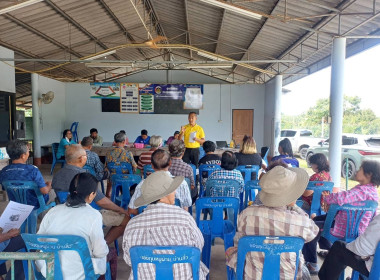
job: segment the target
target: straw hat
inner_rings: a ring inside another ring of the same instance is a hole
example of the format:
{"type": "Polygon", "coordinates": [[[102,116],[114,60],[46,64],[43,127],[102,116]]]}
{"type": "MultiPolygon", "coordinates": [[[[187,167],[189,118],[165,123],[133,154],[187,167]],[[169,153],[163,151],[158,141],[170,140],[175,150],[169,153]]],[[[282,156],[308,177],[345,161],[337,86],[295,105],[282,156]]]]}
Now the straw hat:
{"type": "Polygon", "coordinates": [[[143,206],[160,199],[175,191],[179,187],[185,178],[182,176],[171,177],[166,171],[156,171],[148,176],[144,181],[141,187],[141,196],[135,200],[135,206],[138,207],[143,206]]]}
{"type": "Polygon", "coordinates": [[[278,207],[285,206],[297,200],[304,192],[307,186],[309,179],[307,172],[303,169],[299,168],[285,168],[281,166],[276,166],[263,176],[258,184],[261,186],[260,199],[264,205],[271,207],[278,207]]]}

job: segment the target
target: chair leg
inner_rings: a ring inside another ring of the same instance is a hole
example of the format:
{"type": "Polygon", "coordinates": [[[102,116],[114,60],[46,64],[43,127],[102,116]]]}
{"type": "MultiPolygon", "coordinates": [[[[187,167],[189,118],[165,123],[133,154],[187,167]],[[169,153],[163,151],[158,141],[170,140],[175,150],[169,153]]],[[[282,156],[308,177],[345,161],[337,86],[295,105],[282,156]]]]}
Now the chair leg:
{"type": "Polygon", "coordinates": [[[208,268],[210,267],[211,251],[211,244],[212,240],[211,235],[207,235],[203,234],[203,235],[205,241],[204,246],[202,252],[202,261],[208,268]]]}
{"type": "Polygon", "coordinates": [[[51,173],[50,173],[52,176],[56,163],[57,162],[53,162],[52,165],[51,169],[51,173]]]}

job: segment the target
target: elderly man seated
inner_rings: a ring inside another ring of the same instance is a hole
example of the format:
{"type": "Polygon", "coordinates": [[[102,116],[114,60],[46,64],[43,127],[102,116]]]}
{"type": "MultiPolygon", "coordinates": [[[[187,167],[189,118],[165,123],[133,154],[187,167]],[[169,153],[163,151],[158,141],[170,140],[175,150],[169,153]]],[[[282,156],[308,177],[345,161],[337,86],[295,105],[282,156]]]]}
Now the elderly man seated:
{"type": "MultiPolygon", "coordinates": [[[[169,170],[171,163],[170,154],[166,151],[160,149],[155,151],[152,155],[152,166],[155,172],[160,171],[164,171],[169,175],[173,177],[169,170]]],[[[179,200],[181,206],[187,210],[187,207],[191,206],[192,204],[189,187],[184,179],[178,188],[175,193],[175,198],[179,200]]],[[[144,181],[141,181],[137,186],[133,195],[131,198],[129,205],[129,213],[136,215],[138,214],[137,208],[135,204],[135,200],[141,196],[141,187],[144,181]]]]}
{"type": "Polygon", "coordinates": [[[92,167],[95,172],[95,176],[98,181],[104,180],[108,179],[109,175],[109,174],[108,170],[104,169],[104,167],[97,154],[91,151],[91,150],[93,146],[93,139],[90,137],[84,137],[81,142],[81,144],[87,155],[87,160],[86,165],[92,167]]]}
{"type": "MultiPolygon", "coordinates": [[[[179,245],[186,246],[193,246],[202,250],[204,243],[204,239],[193,218],[184,210],[179,207],[174,205],[176,191],[183,181],[185,177],[172,177],[167,171],[157,171],[146,178],[141,188],[141,196],[135,200],[135,206],[139,207],[144,205],[148,205],[144,212],[132,219],[125,230],[123,240],[124,261],[131,267],[131,259],[129,251],[131,247],[140,245],[163,246],[175,246],[179,245]]],[[[174,266],[174,279],[193,279],[192,272],[190,264],[178,264],[174,266]]],[[[150,264],[142,264],[139,270],[139,279],[151,280],[154,273],[154,265],[150,264]]],[[[207,267],[201,262],[199,272],[199,279],[205,280],[208,273],[207,267]]],[[[132,272],[129,278],[132,279],[132,272]]]]}
{"type": "MultiPolygon", "coordinates": [[[[67,164],[53,176],[52,187],[57,192],[62,190],[68,193],[71,181],[77,173],[88,172],[82,167],[86,164],[87,158],[87,153],[81,146],[75,144],[67,148],[65,152],[65,156],[67,164]]],[[[125,228],[130,218],[126,210],[118,206],[106,197],[104,195],[98,188],[94,201],[97,205],[106,210],[101,210],[103,218],[103,224],[107,226],[112,226],[105,237],[107,244],[111,243],[123,234],[125,228]]]]}
{"type": "MultiPolygon", "coordinates": [[[[237,168],[238,162],[234,153],[230,151],[227,151],[222,154],[221,165],[222,169],[214,171],[208,178],[207,180],[214,179],[229,179],[236,180],[239,184],[239,194],[243,192],[244,190],[244,180],[240,171],[235,169],[237,168]]],[[[232,193],[233,189],[231,187],[228,193],[228,196],[236,196],[238,195],[232,193]]],[[[210,188],[210,196],[215,196],[214,188],[210,188]]]]}
{"type": "Polygon", "coordinates": [[[142,172],[145,165],[151,164],[151,159],[153,152],[157,150],[162,144],[162,138],[163,137],[154,135],[150,137],[149,145],[150,143],[151,148],[149,151],[145,152],[142,153],[139,157],[137,168],[142,172]]]}
{"type": "Polygon", "coordinates": [[[183,176],[189,179],[190,181],[191,192],[191,196],[194,201],[197,196],[198,190],[195,184],[193,172],[193,170],[189,164],[185,163],[182,159],[183,156],[185,152],[185,146],[183,141],[175,139],[176,140],[173,140],[169,146],[169,150],[171,158],[171,165],[169,168],[169,172],[174,176],[183,176]]]}
{"type": "MultiPolygon", "coordinates": [[[[36,166],[27,164],[27,161],[29,157],[29,151],[28,144],[24,141],[16,140],[12,140],[7,145],[6,150],[12,162],[11,164],[3,168],[0,172],[0,185],[3,181],[10,180],[15,180],[32,181],[36,183],[40,191],[43,195],[45,202],[49,203],[55,199],[55,194],[52,190],[51,181],[45,182],[41,173],[36,166]]],[[[35,193],[31,191],[27,193],[27,200],[28,204],[39,207],[39,203],[35,193]]],[[[9,200],[14,200],[16,199],[10,195],[9,200]]]]}
{"type": "Polygon", "coordinates": [[[103,144],[103,138],[99,135],[98,134],[98,130],[96,128],[92,128],[90,131],[90,136],[93,140],[93,145],[96,146],[102,146],[103,144]]]}
{"type": "MultiPolygon", "coordinates": [[[[237,240],[244,236],[251,235],[280,236],[292,236],[304,238],[305,242],[309,242],[314,239],[318,232],[318,228],[305,212],[295,204],[296,200],[300,197],[305,190],[308,183],[308,175],[305,170],[297,168],[285,168],[281,166],[276,166],[263,176],[260,182],[261,189],[260,196],[261,203],[247,207],[239,216],[238,221],[238,231],[235,237],[237,240]]],[[[244,272],[244,279],[248,280],[261,279],[264,262],[264,258],[260,252],[251,252],[247,257],[244,272]]],[[[295,272],[294,267],[295,260],[287,253],[281,254],[281,262],[280,279],[294,279],[295,272]]],[[[236,270],[237,260],[237,247],[231,247],[226,251],[227,265],[236,270]]],[[[308,269],[304,264],[304,260],[301,254],[296,278],[304,280],[311,279],[308,269]]]]}
{"type": "MultiPolygon", "coordinates": [[[[124,148],[126,137],[125,133],[119,132],[114,135],[114,143],[115,143],[114,147],[111,151],[107,153],[106,158],[106,167],[110,162],[117,163],[122,163],[126,162],[131,164],[134,172],[135,172],[137,165],[135,162],[133,155],[130,151],[125,150],[124,148]]],[[[106,197],[110,197],[111,192],[112,188],[110,181],[107,186],[106,197]]],[[[111,170],[107,169],[111,172],[110,173],[111,176],[115,174],[115,170],[111,170]]]]}

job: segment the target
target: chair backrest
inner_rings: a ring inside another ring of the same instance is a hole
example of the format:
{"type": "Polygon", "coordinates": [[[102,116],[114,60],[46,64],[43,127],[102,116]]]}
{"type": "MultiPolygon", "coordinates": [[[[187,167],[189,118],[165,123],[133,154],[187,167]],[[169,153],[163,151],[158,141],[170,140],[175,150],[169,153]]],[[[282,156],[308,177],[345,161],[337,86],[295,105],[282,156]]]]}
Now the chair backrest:
{"type": "Polygon", "coordinates": [[[52,143],[52,151],[53,161],[56,161],[57,159],[57,153],[59,145],[59,143],[52,143]]]}
{"type": "Polygon", "coordinates": [[[261,279],[266,280],[280,280],[280,266],[281,268],[280,259],[281,253],[288,252],[296,252],[295,279],[297,274],[299,262],[299,256],[305,241],[299,237],[266,236],[243,236],[238,243],[238,249],[236,279],[243,280],[245,261],[247,252],[264,252],[265,254],[263,270],[261,279]]]}
{"type": "Polygon", "coordinates": [[[318,216],[324,214],[324,212],[321,208],[321,204],[320,204],[322,192],[324,191],[328,191],[331,193],[333,189],[334,185],[334,183],[333,182],[321,181],[310,181],[307,186],[306,190],[311,190],[314,192],[312,202],[309,213],[308,212],[309,216],[313,213],[314,213],[318,216]]]}
{"type": "Polygon", "coordinates": [[[88,165],[84,165],[86,166],[83,166],[83,169],[87,170],[89,173],[95,176],[96,176],[96,175],[95,171],[93,167],[88,165]]]}
{"type": "Polygon", "coordinates": [[[376,212],[378,204],[376,201],[372,201],[368,200],[368,201],[357,202],[358,205],[345,204],[341,206],[337,204],[332,204],[329,209],[324,225],[322,236],[329,240],[329,241],[333,243],[337,240],[342,240],[346,242],[350,242],[354,240],[358,237],[359,233],[359,227],[362,219],[364,215],[368,212],[372,213],[372,217],[376,212]],[[333,222],[338,211],[344,211],[347,215],[346,228],[346,232],[344,238],[337,237],[331,234],[330,230],[333,222]]]}
{"type": "Polygon", "coordinates": [[[70,131],[72,132],[74,141],[77,143],[79,143],[78,138],[77,130],[79,123],[80,122],[73,122],[71,126],[70,131]]]}
{"type": "Polygon", "coordinates": [[[108,162],[107,165],[108,170],[112,173],[119,174],[133,174],[132,164],[125,162],[108,162]],[[128,171],[127,173],[124,171],[128,171]]]}
{"type": "Polygon", "coordinates": [[[380,279],[380,242],[379,242],[376,249],[374,257],[373,262],[369,276],[369,280],[376,280],[380,279]]]}
{"type": "Polygon", "coordinates": [[[211,229],[212,233],[217,234],[222,233],[224,225],[223,224],[224,216],[223,218],[224,209],[233,209],[233,215],[234,227],[236,230],[237,224],[237,216],[239,209],[239,199],[235,197],[205,197],[196,199],[196,223],[198,227],[200,223],[200,217],[203,209],[212,209],[211,222],[210,220],[211,225],[211,229]]]}
{"type": "Polygon", "coordinates": [[[61,204],[64,204],[66,201],[69,194],[69,192],[67,191],[56,191],[56,194],[58,199],[61,204]]]}
{"type": "Polygon", "coordinates": [[[127,208],[130,200],[130,194],[129,189],[132,185],[137,184],[142,180],[140,176],[136,174],[114,174],[112,180],[113,180],[113,184],[111,196],[111,199],[114,203],[117,196],[118,196],[120,192],[120,187],[122,190],[122,198],[121,205],[119,205],[123,208],[127,208]]]}
{"type": "Polygon", "coordinates": [[[250,201],[254,201],[256,196],[256,190],[259,191],[261,191],[261,187],[259,185],[259,180],[254,180],[247,182],[245,185],[245,192],[244,203],[244,207],[245,209],[248,205],[249,200],[250,201]]]}
{"type": "Polygon", "coordinates": [[[199,166],[199,170],[200,188],[200,197],[204,196],[203,195],[204,183],[209,176],[216,170],[220,170],[221,169],[220,165],[214,164],[203,164],[199,166]]]}
{"type": "Polygon", "coordinates": [[[240,185],[238,181],[231,179],[208,179],[206,182],[206,197],[211,196],[211,192],[217,197],[221,196],[225,197],[230,196],[235,197],[239,197],[239,189],[240,185]]]}
{"type": "Polygon", "coordinates": [[[238,166],[236,169],[240,171],[244,179],[245,184],[246,183],[249,181],[254,180],[258,180],[259,172],[259,171],[261,167],[256,165],[248,165],[244,166],[238,166]]]}
{"type": "Polygon", "coordinates": [[[193,171],[194,182],[196,182],[196,169],[197,169],[195,165],[193,164],[189,164],[191,167],[193,171]]]}
{"type": "Polygon", "coordinates": [[[54,279],[63,279],[62,272],[59,255],[58,254],[59,251],[76,251],[79,255],[82,261],[83,267],[84,267],[85,279],[97,279],[94,270],[89,249],[88,248],[86,241],[83,237],[79,236],[71,235],[48,235],[26,234],[22,234],[22,237],[25,243],[26,247],[29,252],[32,250],[40,250],[44,252],[55,252],[54,269],[54,279]]]}
{"type": "Polygon", "coordinates": [[[192,267],[192,272],[193,278],[191,279],[198,280],[199,278],[200,256],[200,251],[197,247],[179,246],[135,246],[130,248],[131,264],[132,262],[133,279],[138,280],[138,265],[141,263],[149,263],[155,265],[156,273],[156,279],[173,280],[173,264],[182,263],[190,263],[192,267]],[[172,253],[167,253],[169,249],[172,253]]]}
{"type": "Polygon", "coordinates": [[[150,174],[155,172],[155,171],[152,166],[151,164],[147,164],[149,165],[144,165],[143,170],[143,174],[145,180],[149,174],[150,176],[150,174]]]}

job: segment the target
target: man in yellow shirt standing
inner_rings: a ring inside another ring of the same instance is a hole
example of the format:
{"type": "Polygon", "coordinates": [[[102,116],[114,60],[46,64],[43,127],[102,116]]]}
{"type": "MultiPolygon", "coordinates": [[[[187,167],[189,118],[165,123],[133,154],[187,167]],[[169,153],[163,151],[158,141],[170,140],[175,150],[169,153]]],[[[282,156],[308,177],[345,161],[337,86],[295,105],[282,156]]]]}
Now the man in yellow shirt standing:
{"type": "Polygon", "coordinates": [[[181,131],[179,137],[181,140],[183,136],[186,149],[182,160],[187,163],[191,163],[198,167],[199,157],[199,150],[200,146],[205,142],[205,134],[202,127],[196,124],[197,118],[197,114],[194,112],[190,112],[188,116],[189,124],[185,125],[186,126],[181,126],[181,131]]]}

